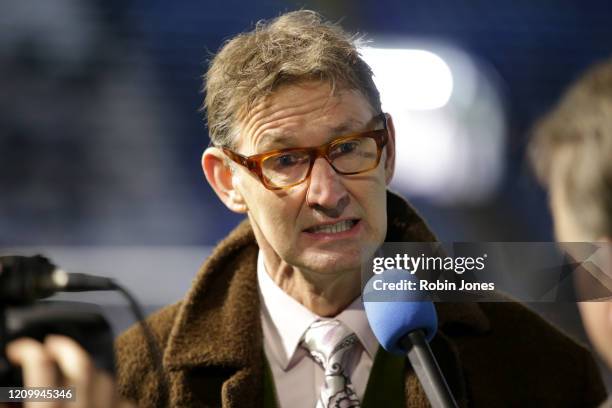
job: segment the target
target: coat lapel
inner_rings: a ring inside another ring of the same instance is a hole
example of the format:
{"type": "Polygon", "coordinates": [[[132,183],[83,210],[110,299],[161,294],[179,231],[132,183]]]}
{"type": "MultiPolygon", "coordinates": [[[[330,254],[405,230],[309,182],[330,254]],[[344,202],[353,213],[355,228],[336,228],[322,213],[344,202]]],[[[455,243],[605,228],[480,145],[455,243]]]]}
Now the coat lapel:
{"type": "MultiPolygon", "coordinates": [[[[439,322],[438,332],[429,344],[451,391],[459,407],[467,407],[470,399],[458,351],[451,340],[452,334],[460,331],[462,335],[471,334],[482,334],[489,330],[489,324],[488,320],[477,304],[459,303],[438,303],[436,306],[439,322]]],[[[406,391],[406,407],[413,408],[430,407],[426,394],[409,362],[407,366],[405,387],[406,391]]]]}
{"type": "MultiPolygon", "coordinates": [[[[453,333],[472,334],[481,334],[489,331],[489,324],[488,320],[477,303],[436,303],[436,307],[438,318],[438,332],[430,344],[432,350],[452,393],[460,407],[468,406],[469,397],[458,351],[451,340],[453,333]]],[[[386,241],[391,242],[437,242],[436,238],[424,221],[407,201],[395,194],[388,192],[387,199],[388,226],[386,241]]],[[[407,363],[405,390],[406,388],[406,407],[414,408],[430,406],[426,395],[412,367],[407,363]]]]}
{"type": "Polygon", "coordinates": [[[219,245],[201,269],[179,312],[170,336],[167,350],[164,357],[164,364],[169,374],[171,385],[171,400],[178,406],[218,406],[229,407],[260,406],[263,400],[262,377],[262,334],[258,291],[256,281],[256,261],[258,250],[248,223],[243,223],[219,245]]]}

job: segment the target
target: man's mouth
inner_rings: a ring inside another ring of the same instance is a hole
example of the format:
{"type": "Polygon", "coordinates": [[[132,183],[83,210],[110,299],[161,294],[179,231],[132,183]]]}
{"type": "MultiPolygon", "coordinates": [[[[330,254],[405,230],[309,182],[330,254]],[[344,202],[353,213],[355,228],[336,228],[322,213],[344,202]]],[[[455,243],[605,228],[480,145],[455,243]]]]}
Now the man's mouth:
{"type": "Polygon", "coordinates": [[[313,233],[319,233],[332,234],[344,232],[349,230],[355,226],[360,220],[355,219],[353,220],[345,220],[332,224],[321,225],[312,227],[305,230],[306,232],[313,233]]]}

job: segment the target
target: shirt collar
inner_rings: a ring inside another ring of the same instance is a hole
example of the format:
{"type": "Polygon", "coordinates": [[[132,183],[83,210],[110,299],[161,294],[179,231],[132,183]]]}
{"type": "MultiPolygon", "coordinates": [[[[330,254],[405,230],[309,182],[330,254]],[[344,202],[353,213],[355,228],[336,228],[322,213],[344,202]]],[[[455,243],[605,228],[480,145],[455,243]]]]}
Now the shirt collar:
{"type": "MultiPolygon", "coordinates": [[[[282,290],[272,279],[266,271],[262,254],[260,250],[257,262],[257,274],[261,297],[262,312],[264,317],[270,325],[274,335],[282,346],[278,358],[281,365],[284,369],[288,367],[294,356],[304,333],[313,322],[322,318],[309,310],[282,290]]],[[[340,321],[356,334],[362,345],[372,360],[378,348],[378,343],[368,323],[361,297],[359,296],[345,309],[334,318],[340,321]]]]}
{"type": "Polygon", "coordinates": [[[266,271],[263,259],[263,255],[260,250],[258,257],[257,264],[257,274],[261,297],[261,301],[263,317],[267,320],[273,333],[272,334],[281,345],[277,358],[283,369],[287,369],[299,345],[301,339],[304,333],[311,324],[318,319],[317,315],[313,313],[282,290],[272,279],[266,271]]]}
{"type": "Polygon", "coordinates": [[[361,344],[368,354],[373,359],[378,349],[379,344],[374,334],[371,329],[366,315],[361,296],[359,296],[346,308],[334,318],[340,321],[356,334],[361,344]]]}

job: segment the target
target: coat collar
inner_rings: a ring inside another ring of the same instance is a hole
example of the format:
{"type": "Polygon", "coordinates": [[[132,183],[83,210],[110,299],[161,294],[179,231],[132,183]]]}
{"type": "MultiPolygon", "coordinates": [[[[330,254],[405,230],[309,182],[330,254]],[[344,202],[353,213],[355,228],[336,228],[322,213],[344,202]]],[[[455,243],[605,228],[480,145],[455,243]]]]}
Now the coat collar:
{"type": "MultiPolygon", "coordinates": [[[[170,335],[164,358],[164,364],[171,378],[171,400],[188,404],[190,396],[184,381],[179,381],[178,377],[183,378],[186,371],[202,368],[218,368],[225,380],[221,390],[223,407],[254,406],[261,405],[261,386],[258,382],[263,373],[262,354],[263,346],[256,272],[258,247],[250,224],[246,219],[218,245],[199,271],[190,290],[182,303],[170,335]],[[172,376],[179,376],[173,381],[172,376]]],[[[416,211],[403,199],[394,193],[388,192],[387,197],[388,221],[387,241],[411,241],[434,242],[436,238],[416,211]]],[[[437,304],[440,331],[449,326],[460,326],[464,329],[478,333],[486,331],[488,327],[488,320],[476,302],[455,304],[437,304]]],[[[442,366],[447,365],[450,370],[457,370],[458,358],[446,336],[440,333],[439,338],[431,347],[444,355],[442,366]]],[[[414,378],[406,382],[410,392],[418,393],[419,387],[414,378]]],[[[453,391],[464,392],[458,389],[453,391]]]]}
{"type": "MultiPolygon", "coordinates": [[[[437,239],[427,224],[411,205],[403,198],[398,194],[388,191],[387,199],[388,226],[387,231],[386,242],[437,242],[437,239]]],[[[437,303],[436,306],[438,317],[438,324],[441,330],[446,326],[460,326],[463,328],[477,332],[486,332],[489,328],[489,324],[488,320],[477,303],[437,303]]]]}

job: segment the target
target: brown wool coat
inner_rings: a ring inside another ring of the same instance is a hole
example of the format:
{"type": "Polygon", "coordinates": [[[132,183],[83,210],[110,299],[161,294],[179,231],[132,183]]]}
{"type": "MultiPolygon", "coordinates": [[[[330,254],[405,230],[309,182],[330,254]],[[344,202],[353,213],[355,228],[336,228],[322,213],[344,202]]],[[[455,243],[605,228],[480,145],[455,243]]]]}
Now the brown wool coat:
{"type": "MultiPolygon", "coordinates": [[[[220,243],[202,267],[185,299],[150,316],[149,321],[163,349],[163,362],[170,384],[171,407],[261,407],[263,399],[263,349],[256,272],[257,246],[249,222],[245,221],[220,243]]],[[[440,303],[436,305],[439,319],[439,330],[431,345],[450,387],[461,407],[593,407],[605,399],[605,392],[596,367],[588,351],[565,336],[520,304],[506,302],[502,303],[440,303]]],[[[157,382],[140,330],[133,327],[119,337],[116,344],[119,388],[122,395],[144,407],[160,406],[157,382]]],[[[402,199],[390,192],[388,199],[389,224],[387,241],[434,241],[435,237],[414,210],[402,199]]],[[[405,377],[407,407],[428,407],[427,398],[409,364],[405,377]]]]}

